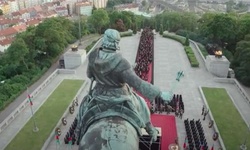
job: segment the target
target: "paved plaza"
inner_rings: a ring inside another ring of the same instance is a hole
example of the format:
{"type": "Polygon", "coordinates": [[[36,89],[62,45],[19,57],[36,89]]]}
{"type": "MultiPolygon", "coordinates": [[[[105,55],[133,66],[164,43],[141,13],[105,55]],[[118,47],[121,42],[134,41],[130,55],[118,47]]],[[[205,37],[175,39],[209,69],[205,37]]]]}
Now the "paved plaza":
{"type": "MultiPolygon", "coordinates": [[[[249,125],[250,121],[250,106],[238,91],[237,87],[232,84],[226,83],[217,83],[214,79],[215,77],[208,72],[197,50],[194,45],[191,45],[200,64],[200,68],[192,68],[187,57],[183,47],[180,43],[170,39],[164,38],[157,34],[155,39],[154,46],[154,85],[158,86],[161,90],[166,91],[170,89],[174,83],[178,71],[183,70],[185,74],[185,76],[177,86],[173,93],[182,94],[183,100],[185,107],[185,112],[182,119],[176,118],[179,143],[180,143],[181,148],[186,136],[183,120],[187,118],[198,120],[198,119],[202,120],[201,111],[204,104],[203,100],[199,91],[199,86],[214,87],[218,87],[225,88],[230,94],[233,99],[236,106],[249,125]]],[[[76,74],[72,75],[67,75],[59,74],[39,95],[34,102],[34,110],[37,110],[44,101],[63,79],[81,79],[89,81],[86,75],[87,61],[85,61],[80,67],[76,69],[76,74]]],[[[13,138],[31,116],[29,112],[29,108],[26,108],[23,113],[18,116],[13,122],[4,132],[0,134],[0,149],[3,149],[7,141],[13,138]]],[[[127,60],[132,64],[134,64],[139,43],[140,35],[136,35],[129,37],[123,37],[120,43],[121,51],[120,51],[127,60]]],[[[206,119],[205,121],[201,121],[205,134],[209,148],[214,144],[214,148],[218,150],[218,143],[213,143],[212,137],[214,130],[208,126],[210,120],[206,119]]],[[[66,126],[60,126],[62,133],[60,137],[61,143],[60,150],[66,150],[70,148],[64,144],[63,139],[75,117],[76,113],[65,116],[68,122],[66,126]]],[[[89,86],[89,82],[78,96],[80,101],[85,96],[88,91],[89,86]]],[[[48,145],[47,150],[56,150],[56,143],[54,137],[48,145]]],[[[76,150],[78,146],[73,145],[72,149],[76,150]]],[[[76,106],[76,112],[78,109],[76,106]]]]}

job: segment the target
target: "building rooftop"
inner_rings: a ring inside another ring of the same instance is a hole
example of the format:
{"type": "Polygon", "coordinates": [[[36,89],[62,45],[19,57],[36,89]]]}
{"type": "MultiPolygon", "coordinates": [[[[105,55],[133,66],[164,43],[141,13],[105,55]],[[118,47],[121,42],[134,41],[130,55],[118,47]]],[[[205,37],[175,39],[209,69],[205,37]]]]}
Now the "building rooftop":
{"type": "Polygon", "coordinates": [[[0,40],[0,45],[3,46],[10,45],[14,39],[12,38],[8,38],[6,39],[0,40]]]}

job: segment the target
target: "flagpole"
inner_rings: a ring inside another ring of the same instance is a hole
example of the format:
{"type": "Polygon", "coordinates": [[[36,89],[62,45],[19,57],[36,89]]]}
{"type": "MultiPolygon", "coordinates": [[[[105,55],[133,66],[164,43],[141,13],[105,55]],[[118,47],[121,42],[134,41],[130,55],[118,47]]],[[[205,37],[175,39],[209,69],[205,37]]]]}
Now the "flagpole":
{"type": "Polygon", "coordinates": [[[34,132],[38,132],[39,130],[39,128],[37,127],[34,115],[33,108],[32,109],[33,104],[31,100],[31,96],[29,95],[28,86],[27,89],[27,96],[29,100],[30,106],[32,117],[33,123],[34,125],[33,130],[34,132]]]}

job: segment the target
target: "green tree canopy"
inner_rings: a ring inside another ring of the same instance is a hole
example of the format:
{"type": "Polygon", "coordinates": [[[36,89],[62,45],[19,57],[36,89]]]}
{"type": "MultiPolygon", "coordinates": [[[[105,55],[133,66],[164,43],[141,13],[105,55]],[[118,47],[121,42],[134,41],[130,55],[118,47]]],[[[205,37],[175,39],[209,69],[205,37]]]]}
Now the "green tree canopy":
{"type": "Polygon", "coordinates": [[[207,14],[209,15],[204,15],[204,18],[200,19],[202,26],[201,24],[201,29],[200,29],[204,36],[208,37],[216,43],[223,47],[224,47],[225,43],[228,43],[235,42],[237,30],[236,22],[237,23],[235,19],[227,14],[207,14]]]}
{"type": "Polygon", "coordinates": [[[88,18],[88,22],[94,27],[99,34],[101,34],[102,30],[103,27],[107,27],[107,26],[109,23],[109,17],[107,11],[103,9],[97,9],[99,10],[95,10],[92,15],[88,18]]]}
{"type": "Polygon", "coordinates": [[[234,60],[232,64],[233,69],[234,67],[236,78],[240,81],[245,85],[250,86],[250,51],[250,34],[248,35],[246,35],[245,39],[237,43],[236,52],[234,56],[234,60]]]}

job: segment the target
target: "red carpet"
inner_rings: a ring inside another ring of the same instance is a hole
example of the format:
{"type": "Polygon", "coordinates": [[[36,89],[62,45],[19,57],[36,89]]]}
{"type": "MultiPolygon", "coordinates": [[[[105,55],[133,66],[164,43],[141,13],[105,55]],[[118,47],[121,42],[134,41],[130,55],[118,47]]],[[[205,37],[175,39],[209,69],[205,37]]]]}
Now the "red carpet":
{"type": "Polygon", "coordinates": [[[162,136],[161,143],[161,150],[168,150],[168,146],[171,144],[175,143],[175,139],[177,138],[177,132],[175,118],[174,116],[168,115],[155,114],[151,115],[152,124],[156,127],[161,127],[162,136]]]}
{"type": "MultiPolygon", "coordinates": [[[[161,129],[161,136],[162,134],[161,141],[161,150],[168,150],[169,145],[175,143],[175,141],[177,137],[177,131],[175,117],[170,115],[153,114],[151,117],[152,124],[156,127],[160,127],[161,129]]],[[[140,76],[146,76],[147,80],[147,82],[152,83],[153,77],[153,63],[150,63],[148,67],[149,67],[149,71],[142,74],[144,75],[140,76]]],[[[145,99],[149,107],[150,107],[150,102],[138,92],[137,93],[145,99]]],[[[139,63],[139,51],[137,54],[135,62],[139,63]]],[[[151,46],[154,44],[148,44],[151,46]]],[[[138,51],[142,50],[138,48],[138,51]]],[[[149,57],[153,57],[153,54],[152,56],[149,57]]],[[[153,38],[152,39],[153,41],[153,38]]]]}
{"type": "MultiPolygon", "coordinates": [[[[152,114],[154,115],[151,115],[152,124],[156,127],[161,127],[162,134],[161,145],[161,150],[168,150],[168,146],[173,143],[174,143],[176,138],[177,138],[177,131],[175,117],[170,115],[152,114]]],[[[149,66],[148,80],[149,84],[152,80],[152,62],[149,66]]],[[[150,103],[149,100],[148,100],[139,93],[137,93],[145,99],[149,107],[150,107],[150,103]]]]}

